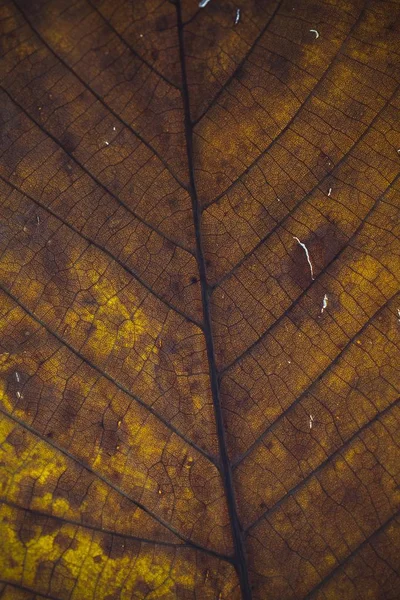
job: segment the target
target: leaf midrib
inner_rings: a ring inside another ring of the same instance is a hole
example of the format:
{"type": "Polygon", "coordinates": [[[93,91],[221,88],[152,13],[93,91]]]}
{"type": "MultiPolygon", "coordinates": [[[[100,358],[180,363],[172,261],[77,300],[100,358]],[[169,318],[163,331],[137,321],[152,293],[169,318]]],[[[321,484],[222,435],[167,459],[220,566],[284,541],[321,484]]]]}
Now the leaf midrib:
{"type": "Polygon", "coordinates": [[[219,376],[215,356],[210,308],[211,289],[207,280],[207,272],[201,236],[201,222],[202,212],[197,193],[195,178],[193,142],[193,124],[191,119],[189,90],[186,69],[184,34],[184,27],[181,11],[181,0],[176,0],[180,63],[182,72],[182,97],[184,109],[184,123],[189,179],[189,192],[192,202],[193,222],[195,234],[196,250],[196,258],[198,267],[203,311],[203,331],[206,345],[211,389],[219,448],[220,470],[225,492],[225,497],[228,509],[234,550],[234,564],[238,577],[243,600],[252,600],[252,596],[242,529],[238,515],[232,470],[228,453],[219,386],[219,376]]]}

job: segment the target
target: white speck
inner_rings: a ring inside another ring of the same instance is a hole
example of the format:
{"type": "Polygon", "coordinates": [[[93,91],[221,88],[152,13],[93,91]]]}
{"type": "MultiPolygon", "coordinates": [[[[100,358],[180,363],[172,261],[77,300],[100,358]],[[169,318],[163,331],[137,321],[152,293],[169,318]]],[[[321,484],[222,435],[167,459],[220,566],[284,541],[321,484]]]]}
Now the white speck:
{"type": "Polygon", "coordinates": [[[331,196],[332,188],[330,187],[328,191],[328,197],[330,197],[331,196]]]}
{"type": "Polygon", "coordinates": [[[240,8],[237,8],[236,13],[235,21],[235,25],[237,25],[239,23],[240,19],[240,8]]]}
{"type": "Polygon", "coordinates": [[[15,377],[17,382],[19,383],[20,381],[20,377],[18,372],[15,372],[15,377]]]}
{"type": "Polygon", "coordinates": [[[204,8],[208,4],[210,0],[200,0],[199,4],[198,5],[200,8],[204,8]]]}
{"type": "Polygon", "coordinates": [[[400,309],[397,309],[398,316],[398,320],[400,323],[400,309]]]}
{"type": "Polygon", "coordinates": [[[23,395],[18,391],[17,390],[16,395],[18,399],[22,399],[23,397],[23,395]]]}
{"type": "Polygon", "coordinates": [[[287,364],[291,364],[291,361],[290,360],[286,361],[289,363],[287,364]]]}
{"type": "Polygon", "coordinates": [[[398,150],[397,148],[397,153],[400,154],[400,147],[398,150]]]}
{"type": "Polygon", "coordinates": [[[143,34],[140,34],[140,38],[143,38],[143,34]]]}
{"type": "Polygon", "coordinates": [[[277,197],[277,201],[280,202],[281,202],[280,198],[277,197]]]}
{"type": "Polygon", "coordinates": [[[309,30],[310,32],[315,34],[316,39],[318,39],[320,35],[318,31],[315,29],[311,29],[309,30]]]}
{"type": "Polygon", "coordinates": [[[312,429],[313,425],[314,419],[313,415],[310,414],[309,417],[309,428],[312,429]]]}
{"type": "Polygon", "coordinates": [[[116,131],[116,127],[114,125],[113,127],[113,131],[116,131]]]}
{"type": "Polygon", "coordinates": [[[298,237],[293,236],[293,237],[304,250],[306,255],[307,261],[310,267],[311,279],[314,280],[313,268],[312,265],[309,254],[308,250],[305,244],[300,241],[298,237]]]}
{"type": "Polygon", "coordinates": [[[36,219],[38,227],[40,224],[40,217],[37,215],[36,214],[36,219]]]}
{"type": "Polygon", "coordinates": [[[328,298],[327,294],[325,294],[323,300],[323,302],[321,310],[321,315],[327,307],[328,305],[328,298]]]}
{"type": "Polygon", "coordinates": [[[107,141],[105,141],[105,145],[107,145],[108,147],[109,143],[108,141],[107,141]]]}

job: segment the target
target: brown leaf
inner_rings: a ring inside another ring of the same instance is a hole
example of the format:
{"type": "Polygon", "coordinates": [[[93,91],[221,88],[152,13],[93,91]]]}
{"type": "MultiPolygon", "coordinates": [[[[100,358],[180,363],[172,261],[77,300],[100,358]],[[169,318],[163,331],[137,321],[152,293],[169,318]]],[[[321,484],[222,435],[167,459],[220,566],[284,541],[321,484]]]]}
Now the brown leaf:
{"type": "Polygon", "coordinates": [[[258,600],[394,600],[400,596],[399,557],[400,456],[399,441],[400,230],[399,219],[400,177],[399,6],[388,1],[288,2],[210,0],[202,9],[196,0],[76,0],[5,0],[1,3],[0,318],[0,599],[109,600],[145,599],[258,600]]]}

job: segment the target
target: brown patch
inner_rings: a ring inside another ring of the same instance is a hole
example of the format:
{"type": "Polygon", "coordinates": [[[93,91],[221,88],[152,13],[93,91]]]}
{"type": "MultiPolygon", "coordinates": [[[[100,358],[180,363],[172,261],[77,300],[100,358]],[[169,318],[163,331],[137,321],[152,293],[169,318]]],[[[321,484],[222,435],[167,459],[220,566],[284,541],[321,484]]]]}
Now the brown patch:
{"type": "MultiPolygon", "coordinates": [[[[334,222],[326,222],[307,237],[299,238],[308,250],[310,259],[313,267],[314,277],[330,263],[337,255],[344,246],[347,240],[340,228],[336,226],[334,222]]],[[[301,289],[307,288],[312,282],[310,269],[304,248],[297,242],[293,248],[289,270],[291,277],[301,289]]]]}
{"type": "Polygon", "coordinates": [[[18,501],[19,505],[29,507],[32,500],[33,495],[33,491],[35,484],[35,480],[30,476],[24,476],[20,481],[19,486],[18,501]]]}
{"type": "Polygon", "coordinates": [[[25,545],[30,542],[30,541],[36,537],[36,533],[32,523],[23,523],[21,526],[16,529],[19,538],[21,542],[25,545]]]}
{"type": "Polygon", "coordinates": [[[58,533],[54,540],[55,543],[59,545],[62,550],[64,551],[71,547],[71,543],[73,540],[68,536],[67,535],[60,532],[61,533],[58,533]]]}
{"type": "Polygon", "coordinates": [[[178,199],[174,196],[171,196],[167,198],[168,204],[172,212],[178,210],[180,203],[178,199]]]}
{"type": "Polygon", "coordinates": [[[181,299],[182,299],[182,282],[179,280],[181,279],[173,279],[171,283],[171,288],[173,295],[173,297],[177,297],[181,299]]]}
{"type": "Polygon", "coordinates": [[[116,431],[108,430],[104,430],[100,423],[101,434],[99,436],[100,442],[100,446],[103,451],[110,455],[114,454],[116,448],[118,444],[119,440],[118,436],[116,431]]]}
{"type": "Polygon", "coordinates": [[[266,67],[269,72],[277,77],[278,79],[284,83],[287,83],[290,79],[291,69],[291,65],[289,61],[285,57],[275,54],[271,54],[267,61],[266,67]]]}
{"type": "Polygon", "coordinates": [[[347,483],[344,493],[343,497],[341,500],[342,505],[346,505],[348,507],[356,509],[357,505],[359,505],[362,500],[361,494],[358,489],[353,486],[351,486],[347,483]]]}
{"type": "Polygon", "coordinates": [[[347,241],[347,238],[340,228],[332,221],[325,224],[317,229],[310,241],[310,245],[313,253],[314,262],[318,270],[323,268],[332,261],[344,246],[347,241]]]}
{"type": "Polygon", "coordinates": [[[298,462],[309,457],[310,453],[310,451],[307,444],[293,442],[291,446],[290,445],[291,452],[298,462]]]}
{"type": "Polygon", "coordinates": [[[155,23],[155,27],[156,31],[162,31],[166,29],[170,26],[168,21],[168,17],[165,15],[161,15],[163,16],[158,17],[155,23]]]}
{"type": "Polygon", "coordinates": [[[167,240],[164,240],[163,244],[166,250],[171,251],[169,252],[174,252],[176,251],[176,247],[174,243],[172,241],[165,239],[167,240]]]}
{"type": "Polygon", "coordinates": [[[12,557],[11,557],[7,560],[9,560],[9,563],[12,568],[15,568],[19,566],[19,564],[17,560],[16,560],[12,557]]]}
{"type": "Polygon", "coordinates": [[[66,274],[68,264],[66,255],[57,251],[57,240],[53,240],[54,244],[53,243],[49,246],[47,243],[41,255],[43,267],[50,280],[52,280],[60,288],[68,289],[68,278],[66,274]]]}
{"type": "Polygon", "coordinates": [[[48,535],[52,535],[57,531],[59,531],[61,527],[61,522],[54,518],[41,517],[39,518],[43,520],[42,529],[42,535],[44,536],[48,535]]]}
{"type": "MultiPolygon", "coordinates": [[[[141,598],[145,598],[152,592],[152,588],[144,581],[138,581],[136,585],[135,586],[135,593],[139,595],[137,596],[141,598]]],[[[180,597],[184,598],[184,596],[178,596],[177,594],[176,598],[180,597]]]]}
{"type": "Polygon", "coordinates": [[[22,430],[18,429],[14,429],[7,437],[7,442],[14,447],[17,456],[25,451],[29,446],[29,442],[26,441],[26,432],[22,430]]]}
{"type": "Polygon", "coordinates": [[[43,582],[50,582],[54,573],[54,562],[50,560],[46,560],[39,563],[36,570],[35,579],[36,581],[41,582],[41,585],[48,585],[43,582]]]}
{"type": "Polygon", "coordinates": [[[54,500],[61,499],[66,501],[70,504],[71,508],[78,508],[80,505],[80,500],[77,496],[73,491],[73,485],[72,481],[68,487],[68,484],[66,482],[62,482],[62,484],[57,486],[53,491],[53,496],[54,500]],[[69,486],[71,489],[68,489],[69,486]]]}
{"type": "Polygon", "coordinates": [[[78,136],[67,130],[67,131],[64,132],[60,138],[60,143],[67,153],[71,154],[75,151],[79,144],[80,140],[78,136]]]}
{"type": "MultiPolygon", "coordinates": [[[[81,397],[76,393],[71,390],[66,390],[63,395],[62,401],[58,409],[58,418],[62,425],[63,431],[68,431],[73,429],[76,418],[78,414],[81,401],[81,397]]],[[[48,386],[51,388],[46,391],[46,395],[50,403],[52,398],[57,398],[59,394],[56,389],[52,390],[52,386],[48,386]]]]}
{"type": "Polygon", "coordinates": [[[243,65],[240,65],[237,70],[235,74],[235,78],[239,81],[241,81],[246,78],[247,74],[247,73],[243,65]]]}
{"type": "Polygon", "coordinates": [[[118,559],[123,557],[126,551],[126,544],[123,538],[115,537],[111,535],[106,535],[101,542],[101,546],[105,555],[113,560],[118,559]]]}

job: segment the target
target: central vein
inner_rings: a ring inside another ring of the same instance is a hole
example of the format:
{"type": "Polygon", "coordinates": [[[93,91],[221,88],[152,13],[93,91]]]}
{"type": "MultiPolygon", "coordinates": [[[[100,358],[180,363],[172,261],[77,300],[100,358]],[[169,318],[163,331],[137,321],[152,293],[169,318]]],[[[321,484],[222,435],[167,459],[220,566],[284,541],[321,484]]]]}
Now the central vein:
{"type": "Polygon", "coordinates": [[[241,588],[243,600],[251,600],[251,592],[242,530],[238,516],[231,466],[227,449],[226,438],[220,396],[218,373],[215,358],[210,311],[210,288],[207,282],[207,274],[201,238],[201,208],[199,204],[196,188],[194,173],[193,144],[193,128],[190,113],[190,104],[186,70],[183,27],[180,0],[176,0],[180,57],[182,76],[182,96],[183,100],[186,144],[190,183],[189,190],[191,196],[196,245],[196,256],[200,280],[203,314],[203,331],[205,336],[212,396],[218,436],[221,474],[223,481],[229,514],[234,548],[234,562],[241,588]]]}

